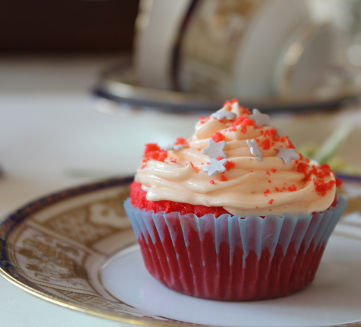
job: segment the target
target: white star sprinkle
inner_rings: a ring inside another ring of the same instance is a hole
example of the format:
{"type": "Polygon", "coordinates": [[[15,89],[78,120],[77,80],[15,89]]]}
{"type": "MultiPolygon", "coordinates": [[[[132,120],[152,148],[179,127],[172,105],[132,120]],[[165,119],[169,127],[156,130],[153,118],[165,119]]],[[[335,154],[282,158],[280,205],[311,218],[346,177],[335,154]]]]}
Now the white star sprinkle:
{"type": "Polygon", "coordinates": [[[208,172],[208,176],[211,176],[215,174],[216,173],[223,173],[226,169],[224,165],[226,164],[227,160],[225,159],[219,160],[212,158],[210,160],[210,164],[207,166],[203,167],[203,171],[204,171],[208,172]]]}
{"type": "Polygon", "coordinates": [[[217,119],[220,120],[232,120],[236,118],[236,114],[233,112],[226,110],[223,109],[216,112],[211,115],[212,117],[217,119]]]}
{"type": "Polygon", "coordinates": [[[284,161],[285,164],[287,164],[291,163],[292,160],[298,160],[300,159],[300,155],[294,150],[296,149],[279,147],[278,150],[278,152],[276,156],[280,158],[284,161]]]}
{"type": "Polygon", "coordinates": [[[237,111],[239,107],[239,103],[240,102],[236,101],[232,103],[232,111],[237,111]]]}
{"type": "Polygon", "coordinates": [[[202,149],[202,153],[207,155],[211,158],[226,157],[225,153],[224,152],[224,148],[226,144],[226,142],[224,141],[216,142],[212,139],[209,139],[209,142],[207,148],[202,149]]]}
{"type": "Polygon", "coordinates": [[[180,150],[186,147],[186,145],[185,144],[181,144],[173,145],[175,144],[170,144],[168,145],[163,147],[163,150],[169,151],[171,150],[175,151],[180,150]]]}
{"type": "Polygon", "coordinates": [[[269,115],[265,114],[262,114],[258,109],[254,109],[253,108],[252,113],[249,117],[255,121],[256,125],[261,126],[268,125],[269,123],[270,118],[269,115]]]}
{"type": "Polygon", "coordinates": [[[262,151],[259,147],[255,139],[253,138],[254,139],[246,140],[246,141],[250,151],[252,155],[256,157],[257,159],[261,161],[262,159],[262,151]]]}

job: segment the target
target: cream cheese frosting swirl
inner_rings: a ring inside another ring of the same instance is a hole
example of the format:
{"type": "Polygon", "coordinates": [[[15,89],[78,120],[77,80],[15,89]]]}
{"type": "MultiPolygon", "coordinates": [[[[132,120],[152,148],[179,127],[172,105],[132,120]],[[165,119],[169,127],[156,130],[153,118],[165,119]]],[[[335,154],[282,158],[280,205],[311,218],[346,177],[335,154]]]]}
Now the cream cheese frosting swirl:
{"type": "Polygon", "coordinates": [[[296,214],[322,211],[328,208],[334,201],[337,181],[334,174],[327,165],[320,165],[305,158],[295,151],[293,143],[287,136],[280,136],[277,129],[268,126],[268,117],[253,109],[252,115],[249,110],[239,105],[237,101],[226,101],[224,107],[209,117],[202,117],[196,125],[194,134],[189,139],[178,139],[175,146],[162,150],[155,145],[151,156],[145,154],[143,165],[138,169],[135,179],[147,193],[147,200],[152,201],[166,200],[197,205],[222,207],[232,214],[241,216],[274,214],[279,215],[285,213],[296,214]],[[211,165],[215,165],[215,171],[210,177],[211,165]],[[212,157],[223,152],[224,156],[212,157]],[[260,156],[255,155],[255,150],[259,151],[260,156]]]}

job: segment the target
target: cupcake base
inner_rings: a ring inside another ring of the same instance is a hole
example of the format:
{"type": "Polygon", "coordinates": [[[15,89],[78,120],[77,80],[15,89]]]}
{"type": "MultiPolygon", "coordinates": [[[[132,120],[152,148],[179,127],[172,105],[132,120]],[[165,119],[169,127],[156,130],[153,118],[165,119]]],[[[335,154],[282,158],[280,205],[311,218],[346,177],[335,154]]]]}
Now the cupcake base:
{"type": "Polygon", "coordinates": [[[209,299],[234,301],[266,299],[288,295],[304,288],[311,283],[315,275],[328,239],[334,227],[345,208],[345,201],[340,197],[336,205],[321,213],[301,214],[297,216],[285,215],[281,217],[271,216],[262,217],[250,216],[242,218],[237,216],[223,215],[217,218],[213,215],[202,216],[156,213],[139,209],[132,205],[130,199],[126,200],[125,207],[139,242],[145,265],[149,273],[170,289],[189,295],[209,299]]]}
{"type": "MultiPolygon", "coordinates": [[[[221,250],[219,254],[212,253],[208,250],[207,256],[212,257],[206,265],[200,266],[198,257],[194,253],[190,254],[190,250],[185,250],[182,244],[178,245],[179,254],[177,258],[172,246],[163,245],[159,242],[149,247],[146,242],[141,241],[140,246],[145,266],[149,273],[167,287],[181,293],[192,296],[210,299],[230,301],[251,300],[256,300],[286,296],[304,288],[310,284],[313,280],[325,247],[315,249],[311,246],[307,252],[296,253],[292,245],[284,256],[281,249],[277,248],[272,260],[270,260],[270,254],[268,250],[263,251],[259,260],[253,250],[247,257],[245,266],[242,265],[242,250],[235,251],[233,264],[229,266],[229,247],[225,244],[221,244],[221,250]],[[168,253],[170,259],[164,262],[164,257],[159,254],[168,253]]],[[[209,248],[210,244],[199,242],[195,237],[194,241],[198,243],[198,255],[200,248],[209,248]]]]}

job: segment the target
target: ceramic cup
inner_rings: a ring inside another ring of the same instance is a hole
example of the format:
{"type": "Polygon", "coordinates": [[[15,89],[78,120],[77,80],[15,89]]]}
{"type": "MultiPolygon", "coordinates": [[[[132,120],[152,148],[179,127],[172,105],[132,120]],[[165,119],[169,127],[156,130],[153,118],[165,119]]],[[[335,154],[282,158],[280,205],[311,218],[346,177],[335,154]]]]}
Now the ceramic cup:
{"type": "Polygon", "coordinates": [[[143,0],[137,24],[137,33],[135,63],[138,76],[143,86],[215,95],[223,97],[236,96],[242,98],[259,98],[273,96],[301,96],[313,91],[321,81],[325,71],[330,64],[333,45],[336,35],[330,25],[319,23],[312,18],[307,1],[291,0],[165,0],[143,0]]]}

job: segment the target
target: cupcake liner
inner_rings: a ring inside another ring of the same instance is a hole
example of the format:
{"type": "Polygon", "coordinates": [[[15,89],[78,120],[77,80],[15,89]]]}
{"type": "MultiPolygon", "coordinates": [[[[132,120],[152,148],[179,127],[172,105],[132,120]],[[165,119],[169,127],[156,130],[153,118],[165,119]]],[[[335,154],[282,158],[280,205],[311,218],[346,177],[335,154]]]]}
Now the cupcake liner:
{"type": "Polygon", "coordinates": [[[125,203],[125,208],[139,242],[146,267],[150,273],[169,288],[189,295],[222,300],[250,300],[281,296],[292,293],[308,285],[314,277],[322,254],[328,239],[346,207],[346,202],[343,197],[338,196],[336,205],[322,212],[296,215],[286,214],[281,216],[269,215],[264,217],[254,216],[243,217],[226,214],[216,217],[212,213],[199,217],[193,214],[182,215],[177,212],[167,213],[142,210],[133,206],[129,198],[125,203]]]}

